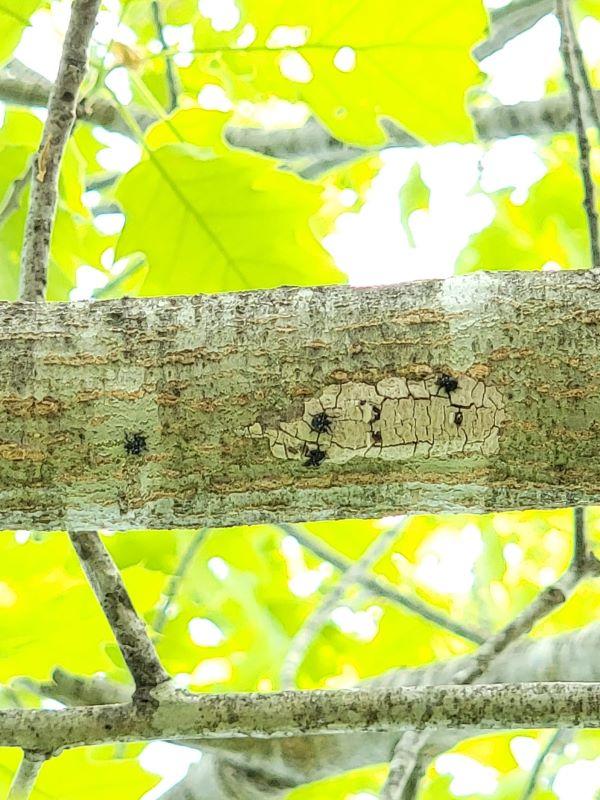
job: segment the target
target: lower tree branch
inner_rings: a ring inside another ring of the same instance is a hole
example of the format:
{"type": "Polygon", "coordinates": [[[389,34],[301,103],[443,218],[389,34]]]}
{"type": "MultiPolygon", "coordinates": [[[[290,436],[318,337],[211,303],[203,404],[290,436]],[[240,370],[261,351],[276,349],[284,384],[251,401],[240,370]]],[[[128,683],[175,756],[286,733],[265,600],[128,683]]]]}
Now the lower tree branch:
{"type": "Polygon", "coordinates": [[[83,568],[118,642],[119,647],[136,685],[134,700],[170,680],[159,659],[144,624],[136,612],[117,568],[97,533],[76,532],[69,534],[83,568]]]}
{"type": "Polygon", "coordinates": [[[261,694],[186,694],[168,695],[142,707],[132,704],[70,708],[58,711],[14,709],[0,711],[0,745],[50,753],[58,748],[117,742],[190,738],[286,737],[354,732],[391,731],[407,728],[421,730],[492,730],[553,727],[595,728],[600,726],[600,685],[576,683],[537,683],[533,684],[405,687],[394,689],[359,689],[261,694]]]}

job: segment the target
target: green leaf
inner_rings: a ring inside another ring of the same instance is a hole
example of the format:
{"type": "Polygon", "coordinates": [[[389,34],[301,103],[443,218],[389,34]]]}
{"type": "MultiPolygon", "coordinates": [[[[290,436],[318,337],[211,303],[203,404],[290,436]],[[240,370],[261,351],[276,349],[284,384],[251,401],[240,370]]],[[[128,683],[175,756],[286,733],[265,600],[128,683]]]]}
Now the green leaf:
{"type": "Polygon", "coordinates": [[[457,273],[469,273],[480,269],[491,270],[540,270],[547,262],[555,262],[564,268],[581,268],[589,266],[590,260],[586,219],[582,205],[583,197],[581,179],[575,167],[566,162],[553,168],[538,182],[530,190],[528,198],[520,205],[511,199],[511,190],[502,190],[496,196],[496,217],[488,227],[473,236],[458,258],[456,269],[457,273]]]}
{"type": "Polygon", "coordinates": [[[386,137],[378,121],[382,116],[391,117],[416,136],[433,143],[472,140],[474,128],[465,108],[465,92],[480,81],[479,69],[470,54],[474,45],[486,35],[487,16],[481,0],[430,0],[426,3],[398,3],[393,0],[360,0],[337,2],[283,0],[277,3],[266,3],[262,0],[244,0],[241,23],[232,31],[217,33],[206,19],[196,26],[195,36],[201,70],[212,69],[218,84],[223,77],[234,96],[256,100],[273,95],[306,102],[335,135],[346,141],[367,144],[381,143],[386,137]],[[256,32],[252,43],[242,48],[237,42],[246,23],[256,32]],[[287,29],[288,40],[281,39],[282,28],[287,29]],[[305,74],[293,74],[294,64],[305,74]]]}
{"type": "Polygon", "coordinates": [[[401,222],[411,247],[415,247],[414,238],[409,223],[409,219],[413,212],[420,210],[425,210],[429,208],[430,196],[430,189],[423,181],[419,164],[415,163],[412,168],[406,181],[400,191],[399,195],[401,222]]]}
{"type": "Polygon", "coordinates": [[[43,0],[0,0],[0,65],[4,64],[9,59],[20,40],[24,29],[30,25],[30,17],[42,4],[43,0]]]}
{"type": "Polygon", "coordinates": [[[137,250],[146,254],[150,267],[141,291],[143,295],[174,294],[268,288],[284,284],[305,285],[340,282],[342,276],[311,232],[308,219],[320,208],[320,190],[294,175],[280,171],[267,158],[239,153],[212,159],[192,145],[174,144],[160,147],[123,177],[115,193],[127,217],[117,247],[117,259],[137,250]]]}

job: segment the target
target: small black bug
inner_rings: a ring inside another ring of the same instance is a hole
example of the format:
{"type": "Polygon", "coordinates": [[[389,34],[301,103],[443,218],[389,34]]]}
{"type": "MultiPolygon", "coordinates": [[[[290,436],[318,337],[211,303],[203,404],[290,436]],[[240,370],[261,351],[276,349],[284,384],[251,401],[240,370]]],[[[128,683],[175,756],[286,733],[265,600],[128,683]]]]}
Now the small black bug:
{"type": "Polygon", "coordinates": [[[457,411],[454,416],[454,421],[457,426],[461,425],[463,421],[463,415],[461,411],[457,411]]]}
{"type": "Polygon", "coordinates": [[[441,389],[445,390],[448,395],[454,391],[458,388],[458,381],[454,378],[447,374],[443,373],[438,377],[436,381],[436,385],[441,389]]]}
{"type": "Polygon", "coordinates": [[[382,443],[382,435],[380,431],[372,431],[371,435],[373,443],[378,444],[382,443]]]}
{"type": "Polygon", "coordinates": [[[133,434],[125,433],[125,442],[124,446],[127,454],[138,456],[148,449],[147,444],[146,437],[139,432],[133,434]]]}
{"type": "Polygon", "coordinates": [[[310,428],[317,433],[331,433],[331,427],[332,421],[326,412],[320,412],[312,417],[310,428]]]}
{"type": "Polygon", "coordinates": [[[381,408],[378,406],[374,405],[372,408],[372,418],[371,422],[375,422],[380,420],[381,414],[381,408]]]}
{"type": "Polygon", "coordinates": [[[307,449],[305,451],[305,455],[307,456],[307,460],[303,463],[305,467],[318,467],[321,463],[326,457],[326,452],[322,450],[317,446],[316,448],[311,450],[307,449]]]}

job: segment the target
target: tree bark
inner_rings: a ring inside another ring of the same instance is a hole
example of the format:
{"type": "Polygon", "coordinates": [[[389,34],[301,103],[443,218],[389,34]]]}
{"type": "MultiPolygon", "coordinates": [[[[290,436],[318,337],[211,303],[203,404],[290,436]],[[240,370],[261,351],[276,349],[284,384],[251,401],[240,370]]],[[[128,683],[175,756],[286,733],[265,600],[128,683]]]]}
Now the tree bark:
{"type": "Polygon", "coordinates": [[[596,447],[600,421],[599,378],[600,273],[491,273],[378,288],[320,287],[210,296],[136,299],[87,304],[1,304],[0,399],[0,525],[5,528],[94,530],[100,528],[176,528],[378,516],[402,513],[473,512],[600,503],[600,461],[596,447]]]}

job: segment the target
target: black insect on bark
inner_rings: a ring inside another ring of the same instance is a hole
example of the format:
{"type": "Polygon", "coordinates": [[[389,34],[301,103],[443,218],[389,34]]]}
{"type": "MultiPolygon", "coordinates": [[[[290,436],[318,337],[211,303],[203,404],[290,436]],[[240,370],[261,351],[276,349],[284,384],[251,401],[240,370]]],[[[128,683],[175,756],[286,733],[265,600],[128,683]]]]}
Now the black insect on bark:
{"type": "Polygon", "coordinates": [[[320,412],[312,417],[310,428],[317,433],[331,433],[331,428],[332,420],[326,412],[320,412]]]}
{"type": "Polygon", "coordinates": [[[146,438],[143,434],[138,432],[133,434],[127,433],[125,435],[125,442],[124,446],[127,454],[130,455],[138,456],[148,449],[146,438]]]}
{"type": "Polygon", "coordinates": [[[458,426],[462,425],[463,419],[463,414],[461,411],[457,411],[454,416],[454,421],[457,426],[458,426]]]}
{"type": "Polygon", "coordinates": [[[436,379],[436,384],[439,388],[444,390],[449,395],[458,388],[458,381],[453,377],[447,374],[443,373],[436,379]]]}
{"type": "Polygon", "coordinates": [[[374,405],[372,408],[372,416],[371,423],[376,422],[380,420],[381,416],[381,408],[378,406],[374,405]]]}
{"type": "Polygon", "coordinates": [[[326,452],[318,447],[311,449],[306,449],[304,454],[308,457],[304,463],[304,467],[318,467],[321,463],[326,457],[326,452]]]}

